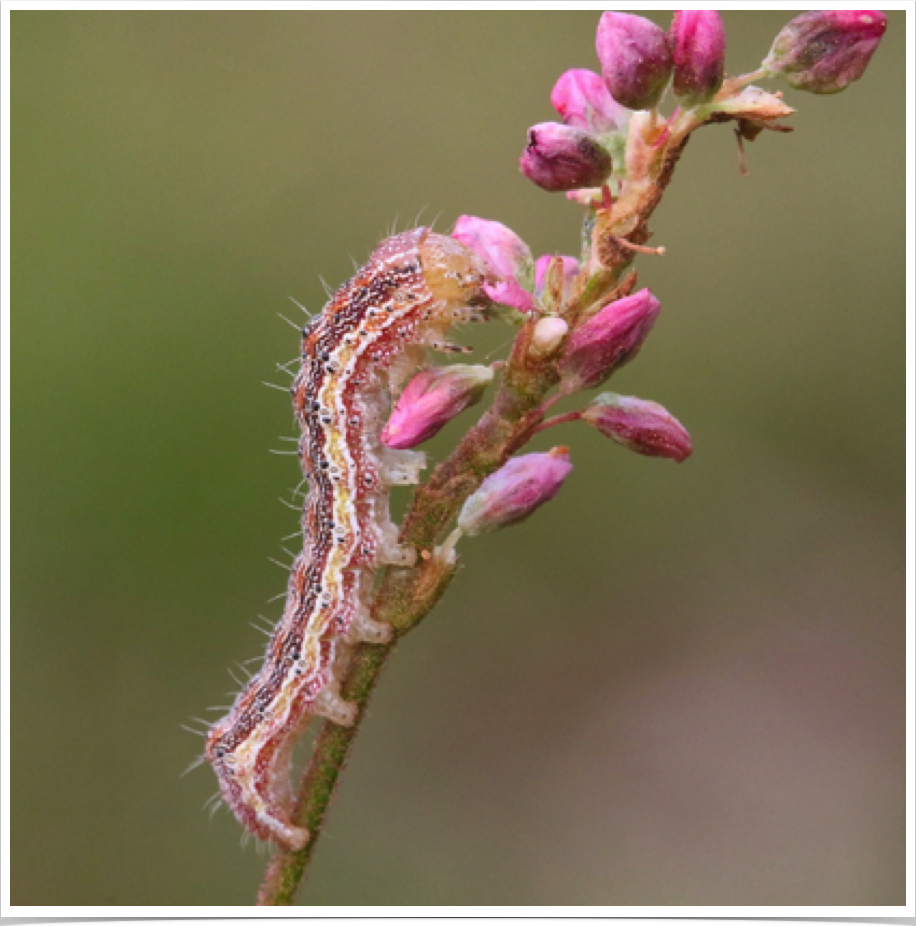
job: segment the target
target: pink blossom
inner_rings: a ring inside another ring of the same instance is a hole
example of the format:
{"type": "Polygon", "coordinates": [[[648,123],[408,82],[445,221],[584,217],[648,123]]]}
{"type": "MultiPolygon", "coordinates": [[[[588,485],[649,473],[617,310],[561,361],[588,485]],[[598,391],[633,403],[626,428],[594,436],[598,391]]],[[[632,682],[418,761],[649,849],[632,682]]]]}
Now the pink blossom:
{"type": "Polygon", "coordinates": [[[455,365],[422,371],[413,378],[399,398],[380,439],[384,445],[396,449],[407,449],[415,447],[436,435],[450,420],[481,399],[493,376],[492,368],[484,366],[455,365]]]}
{"type": "Polygon", "coordinates": [[[725,32],[723,22],[716,10],[680,10],[675,13],[669,37],[674,65],[673,90],[682,105],[690,107],[709,102],[722,86],[724,74],[725,44],[725,32]]]}
{"type": "Polygon", "coordinates": [[[529,454],[513,458],[483,482],[480,487],[465,503],[458,520],[458,527],[469,536],[495,530],[520,522],[532,514],[536,509],[556,496],[563,483],[572,471],[568,448],[560,447],[546,453],[529,454]]]}
{"type": "Polygon", "coordinates": [[[510,229],[501,223],[470,216],[462,216],[457,220],[452,236],[477,254],[481,259],[490,278],[484,287],[487,293],[495,302],[513,307],[523,312],[531,311],[534,304],[532,293],[534,279],[534,262],[529,246],[510,229]]]}
{"type": "Polygon", "coordinates": [[[581,418],[596,428],[609,438],[641,455],[671,459],[680,464],[692,454],[692,446],[689,434],[683,426],[661,406],[650,401],[608,393],[595,399],[581,414],[581,418]]]}
{"type": "Polygon", "coordinates": [[[614,100],[600,75],[586,69],[573,69],[564,73],[557,82],[552,92],[551,101],[565,124],[593,134],[605,134],[622,130],[628,123],[630,112],[614,100]]]}
{"type": "Polygon", "coordinates": [[[661,309],[660,303],[647,288],[637,293],[609,304],[573,332],[559,365],[563,390],[568,393],[600,386],[614,373],[636,356],[655,323],[661,309]]]}
{"type": "Polygon", "coordinates": [[[631,110],[653,109],[657,106],[668,84],[672,70],[672,61],[666,34],[661,28],[643,17],[615,12],[605,12],[601,17],[597,33],[596,47],[606,85],[611,95],[617,102],[631,110]]]}
{"type": "Polygon", "coordinates": [[[573,126],[556,123],[541,123],[529,129],[527,146],[520,160],[520,168],[523,174],[540,187],[550,192],[562,192],[599,186],[610,176],[613,166],[610,153],[591,135],[573,126]]]}
{"type": "Polygon", "coordinates": [[[778,36],[768,57],[763,64],[768,74],[782,76],[794,87],[815,93],[826,94],[840,92],[863,75],[887,28],[887,17],[879,10],[823,10],[804,13],[785,26],[778,36]]]}

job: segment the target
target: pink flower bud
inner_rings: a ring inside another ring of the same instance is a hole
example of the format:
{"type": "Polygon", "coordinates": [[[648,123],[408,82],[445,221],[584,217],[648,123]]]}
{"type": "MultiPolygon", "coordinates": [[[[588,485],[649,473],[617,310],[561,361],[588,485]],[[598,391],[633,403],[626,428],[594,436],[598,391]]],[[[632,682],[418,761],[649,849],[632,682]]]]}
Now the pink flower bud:
{"type": "Polygon", "coordinates": [[[563,391],[567,394],[584,389],[594,388],[601,385],[615,372],[636,356],[660,313],[661,305],[647,288],[628,297],[610,303],[576,330],[569,340],[567,349],[559,364],[563,391]]]}
{"type": "Polygon", "coordinates": [[[494,284],[485,284],[484,290],[495,303],[515,309],[522,313],[530,312],[534,307],[534,299],[532,294],[515,281],[511,280],[494,284]]]}
{"type": "Polygon", "coordinates": [[[502,223],[470,216],[462,216],[457,220],[452,236],[476,253],[482,260],[487,270],[496,277],[503,280],[514,279],[523,281],[531,278],[533,263],[533,257],[527,244],[515,233],[502,223]]]}
{"type": "Polygon", "coordinates": [[[674,65],[673,90],[683,106],[692,107],[709,102],[721,88],[724,76],[725,38],[724,24],[716,10],[680,10],[675,13],[669,37],[674,65]]]}
{"type": "Polygon", "coordinates": [[[572,69],[561,75],[552,92],[551,101],[565,124],[593,134],[606,134],[622,130],[628,124],[630,112],[615,101],[609,92],[601,76],[594,72],[582,69],[572,69]]]}
{"type": "Polygon", "coordinates": [[[479,401],[493,377],[492,369],[485,366],[455,365],[425,370],[415,376],[401,395],[381,435],[383,445],[396,449],[410,449],[433,437],[453,418],[479,401]]]}
{"type": "Polygon", "coordinates": [[[671,76],[672,62],[667,36],[661,28],[645,18],[633,15],[606,11],[602,16],[597,30],[597,51],[606,85],[612,96],[617,102],[631,110],[653,109],[657,106],[671,76]]]}
{"type": "Polygon", "coordinates": [[[536,453],[513,458],[483,482],[479,489],[466,501],[458,519],[458,526],[466,535],[473,536],[517,523],[525,519],[543,504],[555,497],[563,483],[572,471],[568,448],[554,448],[550,453],[536,453]]]}
{"type": "Polygon", "coordinates": [[[783,76],[793,87],[820,94],[838,93],[862,76],[881,40],[887,28],[887,17],[878,10],[824,10],[806,12],[786,25],[777,37],[770,54],[762,65],[770,75],[783,76]]]}
{"type": "Polygon", "coordinates": [[[523,174],[540,187],[550,192],[560,192],[600,186],[608,179],[613,167],[610,154],[593,136],[577,128],[557,123],[543,123],[530,128],[528,135],[528,145],[520,160],[520,168],[523,174]]]}
{"type": "Polygon", "coordinates": [[[560,261],[562,268],[562,282],[561,286],[563,298],[567,299],[571,293],[575,281],[580,269],[579,261],[575,258],[567,256],[561,256],[545,255],[537,260],[535,267],[535,293],[540,296],[545,290],[550,269],[555,260],[560,261]]]}
{"type": "Polygon", "coordinates": [[[488,274],[492,279],[486,283],[484,289],[495,302],[513,307],[523,312],[530,311],[533,306],[534,263],[530,248],[515,233],[503,224],[470,216],[462,216],[457,220],[452,236],[477,254],[481,259],[488,274]]]}
{"type": "Polygon", "coordinates": [[[581,414],[582,419],[595,427],[609,438],[641,455],[671,459],[680,464],[692,454],[691,438],[685,428],[661,406],[654,402],[607,393],[596,398],[581,414]]]}
{"type": "Polygon", "coordinates": [[[569,326],[565,320],[556,316],[545,316],[538,321],[532,334],[530,345],[530,353],[537,359],[544,359],[554,355],[558,350],[568,334],[569,326]]]}

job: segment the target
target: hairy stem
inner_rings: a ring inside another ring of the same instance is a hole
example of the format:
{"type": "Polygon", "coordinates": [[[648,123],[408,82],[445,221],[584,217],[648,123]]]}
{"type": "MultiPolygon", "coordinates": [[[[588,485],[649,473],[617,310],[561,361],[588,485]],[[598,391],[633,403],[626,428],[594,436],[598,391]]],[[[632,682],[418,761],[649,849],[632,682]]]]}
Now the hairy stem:
{"type": "Polygon", "coordinates": [[[312,836],[308,844],[300,852],[277,852],[271,860],[259,893],[257,906],[293,905],[296,893],[312,857],[331,797],[364,713],[364,709],[392,647],[362,644],[354,654],[343,689],[347,698],[358,703],[360,707],[359,719],[352,727],[342,727],[325,720],[317,738],[313,759],[304,776],[295,816],[298,824],[307,826],[312,836]]]}

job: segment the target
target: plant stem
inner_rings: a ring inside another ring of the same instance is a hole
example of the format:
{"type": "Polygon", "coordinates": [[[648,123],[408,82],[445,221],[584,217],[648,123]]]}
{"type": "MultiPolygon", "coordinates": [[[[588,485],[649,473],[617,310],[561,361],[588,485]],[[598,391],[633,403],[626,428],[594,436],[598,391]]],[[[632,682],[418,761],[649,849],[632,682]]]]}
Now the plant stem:
{"type": "Polygon", "coordinates": [[[346,681],[343,687],[347,698],[358,703],[360,710],[357,722],[352,727],[342,727],[325,720],[316,741],[313,759],[303,779],[295,817],[298,823],[307,827],[312,835],[305,848],[297,852],[280,851],[275,854],[269,865],[258,896],[258,906],[293,905],[296,893],[311,860],[331,797],[364,713],[364,709],[392,647],[361,644],[354,654],[346,681]]]}
{"type": "Polygon", "coordinates": [[[535,427],[531,430],[530,435],[532,437],[553,427],[563,424],[578,421],[581,417],[581,412],[576,411],[554,417],[546,420],[535,427]]]}

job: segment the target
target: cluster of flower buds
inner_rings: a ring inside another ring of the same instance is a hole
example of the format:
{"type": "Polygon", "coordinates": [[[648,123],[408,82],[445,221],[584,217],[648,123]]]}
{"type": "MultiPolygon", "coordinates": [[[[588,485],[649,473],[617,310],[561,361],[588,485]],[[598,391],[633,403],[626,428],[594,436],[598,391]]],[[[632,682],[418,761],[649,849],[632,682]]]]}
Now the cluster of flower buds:
{"type": "Polygon", "coordinates": [[[551,94],[551,101],[563,123],[542,123],[529,130],[528,145],[519,163],[522,173],[545,190],[570,192],[603,186],[611,178],[616,161],[622,163],[625,157],[626,134],[633,110],[655,109],[674,76],[675,92],[687,106],[709,101],[721,86],[724,62],[724,30],[716,11],[681,11],[676,18],[670,35],[649,20],[639,16],[613,12],[602,14],[597,33],[596,46],[602,74],[580,69],[569,70],[560,77],[551,94]]]}
{"type": "MultiPolygon", "coordinates": [[[[595,44],[602,74],[576,69],[563,73],[550,98],[563,123],[542,123],[531,128],[520,164],[522,173],[544,190],[567,192],[572,199],[593,203],[594,197],[576,192],[599,189],[627,171],[627,133],[633,111],[656,111],[669,87],[679,107],[685,110],[703,110],[707,117],[732,100],[734,93],[720,94],[724,87],[726,40],[724,23],[716,10],[678,10],[668,31],[645,17],[610,11],[601,15],[595,44]]],[[[880,10],[830,11],[808,11],[783,28],[760,72],[753,76],[784,77],[793,87],[818,93],[835,93],[861,77],[885,32],[888,20],[880,10]]],[[[766,94],[769,100],[751,99],[750,121],[767,124],[792,111],[775,105],[777,98],[766,94]]],[[[725,111],[740,121],[741,103],[725,111]]],[[[734,82],[735,94],[745,86],[744,78],[734,82]]]]}
{"type": "Polygon", "coordinates": [[[552,263],[560,262],[560,296],[567,299],[580,268],[576,258],[545,256],[535,262],[529,247],[517,234],[501,223],[470,216],[462,216],[456,223],[452,236],[471,250],[479,257],[488,275],[485,291],[495,303],[526,313],[543,304],[548,290],[549,273],[552,263]]]}
{"type": "MultiPolygon", "coordinates": [[[[660,314],[660,302],[646,289],[606,304],[571,332],[567,321],[555,313],[542,315],[534,325],[531,347],[540,357],[558,354],[561,393],[569,394],[598,387],[637,355],[660,314]]],[[[562,309],[571,295],[581,265],[573,257],[543,256],[534,265],[533,282],[531,250],[515,233],[500,223],[467,216],[458,221],[454,236],[478,254],[491,277],[486,286],[491,297],[529,313],[548,304],[562,309]]],[[[519,522],[555,495],[571,471],[567,449],[561,447],[548,454],[531,454],[513,459],[485,481],[465,505],[458,523],[459,532],[470,536],[519,522]]],[[[383,435],[383,442],[392,447],[411,448],[434,434],[448,420],[477,398],[493,374],[488,368],[454,367],[441,371],[426,371],[417,376],[404,392],[383,435]]],[[[605,435],[641,454],[684,461],[691,451],[688,433],[657,404],[608,395],[600,397],[576,416],[600,429],[605,435]]]]}
{"type": "Polygon", "coordinates": [[[602,186],[611,176],[614,166],[614,151],[620,156],[622,141],[631,113],[613,99],[603,79],[597,74],[588,70],[574,69],[563,74],[553,89],[551,101],[563,121],[542,123],[529,129],[528,143],[519,163],[522,173],[540,187],[550,192],[565,192],[602,186]]]}
{"type": "MultiPolygon", "coordinates": [[[[466,501],[458,518],[458,534],[474,536],[522,522],[542,505],[554,498],[572,471],[568,448],[559,446],[548,453],[534,453],[513,458],[483,482],[479,489],[466,501]]],[[[681,463],[692,454],[691,438],[685,428],[661,406],[653,402],[607,393],[598,397],[575,416],[591,425],[613,441],[643,456],[668,459],[681,463]]]]}
{"type": "MultiPolygon", "coordinates": [[[[887,19],[880,11],[811,11],[792,20],[780,33],[760,71],[725,82],[726,33],[721,17],[715,10],[678,10],[668,31],[641,16],[605,11],[599,22],[595,44],[601,73],[579,69],[565,71],[554,87],[550,99],[561,120],[531,127],[520,165],[523,174],[544,190],[565,192],[572,198],[610,216],[632,180],[636,188],[649,177],[653,153],[679,130],[686,133],[716,115],[736,121],[743,137],[752,138],[764,128],[785,129],[778,121],[793,112],[780,97],[750,85],[758,77],[783,77],[794,87],[818,93],[834,93],[860,78],[886,31],[887,19]],[[667,123],[659,123],[656,110],[669,89],[679,108],[667,123]]],[[[528,244],[503,224],[463,215],[452,235],[479,256],[487,274],[486,291],[493,301],[530,319],[529,355],[543,361],[554,357],[561,397],[599,387],[637,355],[659,316],[661,305],[648,289],[607,301],[568,311],[589,287],[586,270],[575,258],[549,254],[535,261],[528,244]]],[[[463,506],[455,536],[477,534],[521,521],[556,494],[572,469],[566,447],[514,458],[487,479],[463,506]]],[[[494,374],[486,367],[454,367],[419,374],[405,390],[384,432],[383,442],[393,448],[411,448],[429,438],[455,415],[478,400],[494,374]]],[[[576,419],[587,423],[612,440],[640,454],[683,462],[692,454],[691,436],[660,404],[606,392],[579,411],[543,422],[536,431],[576,419]]]]}

